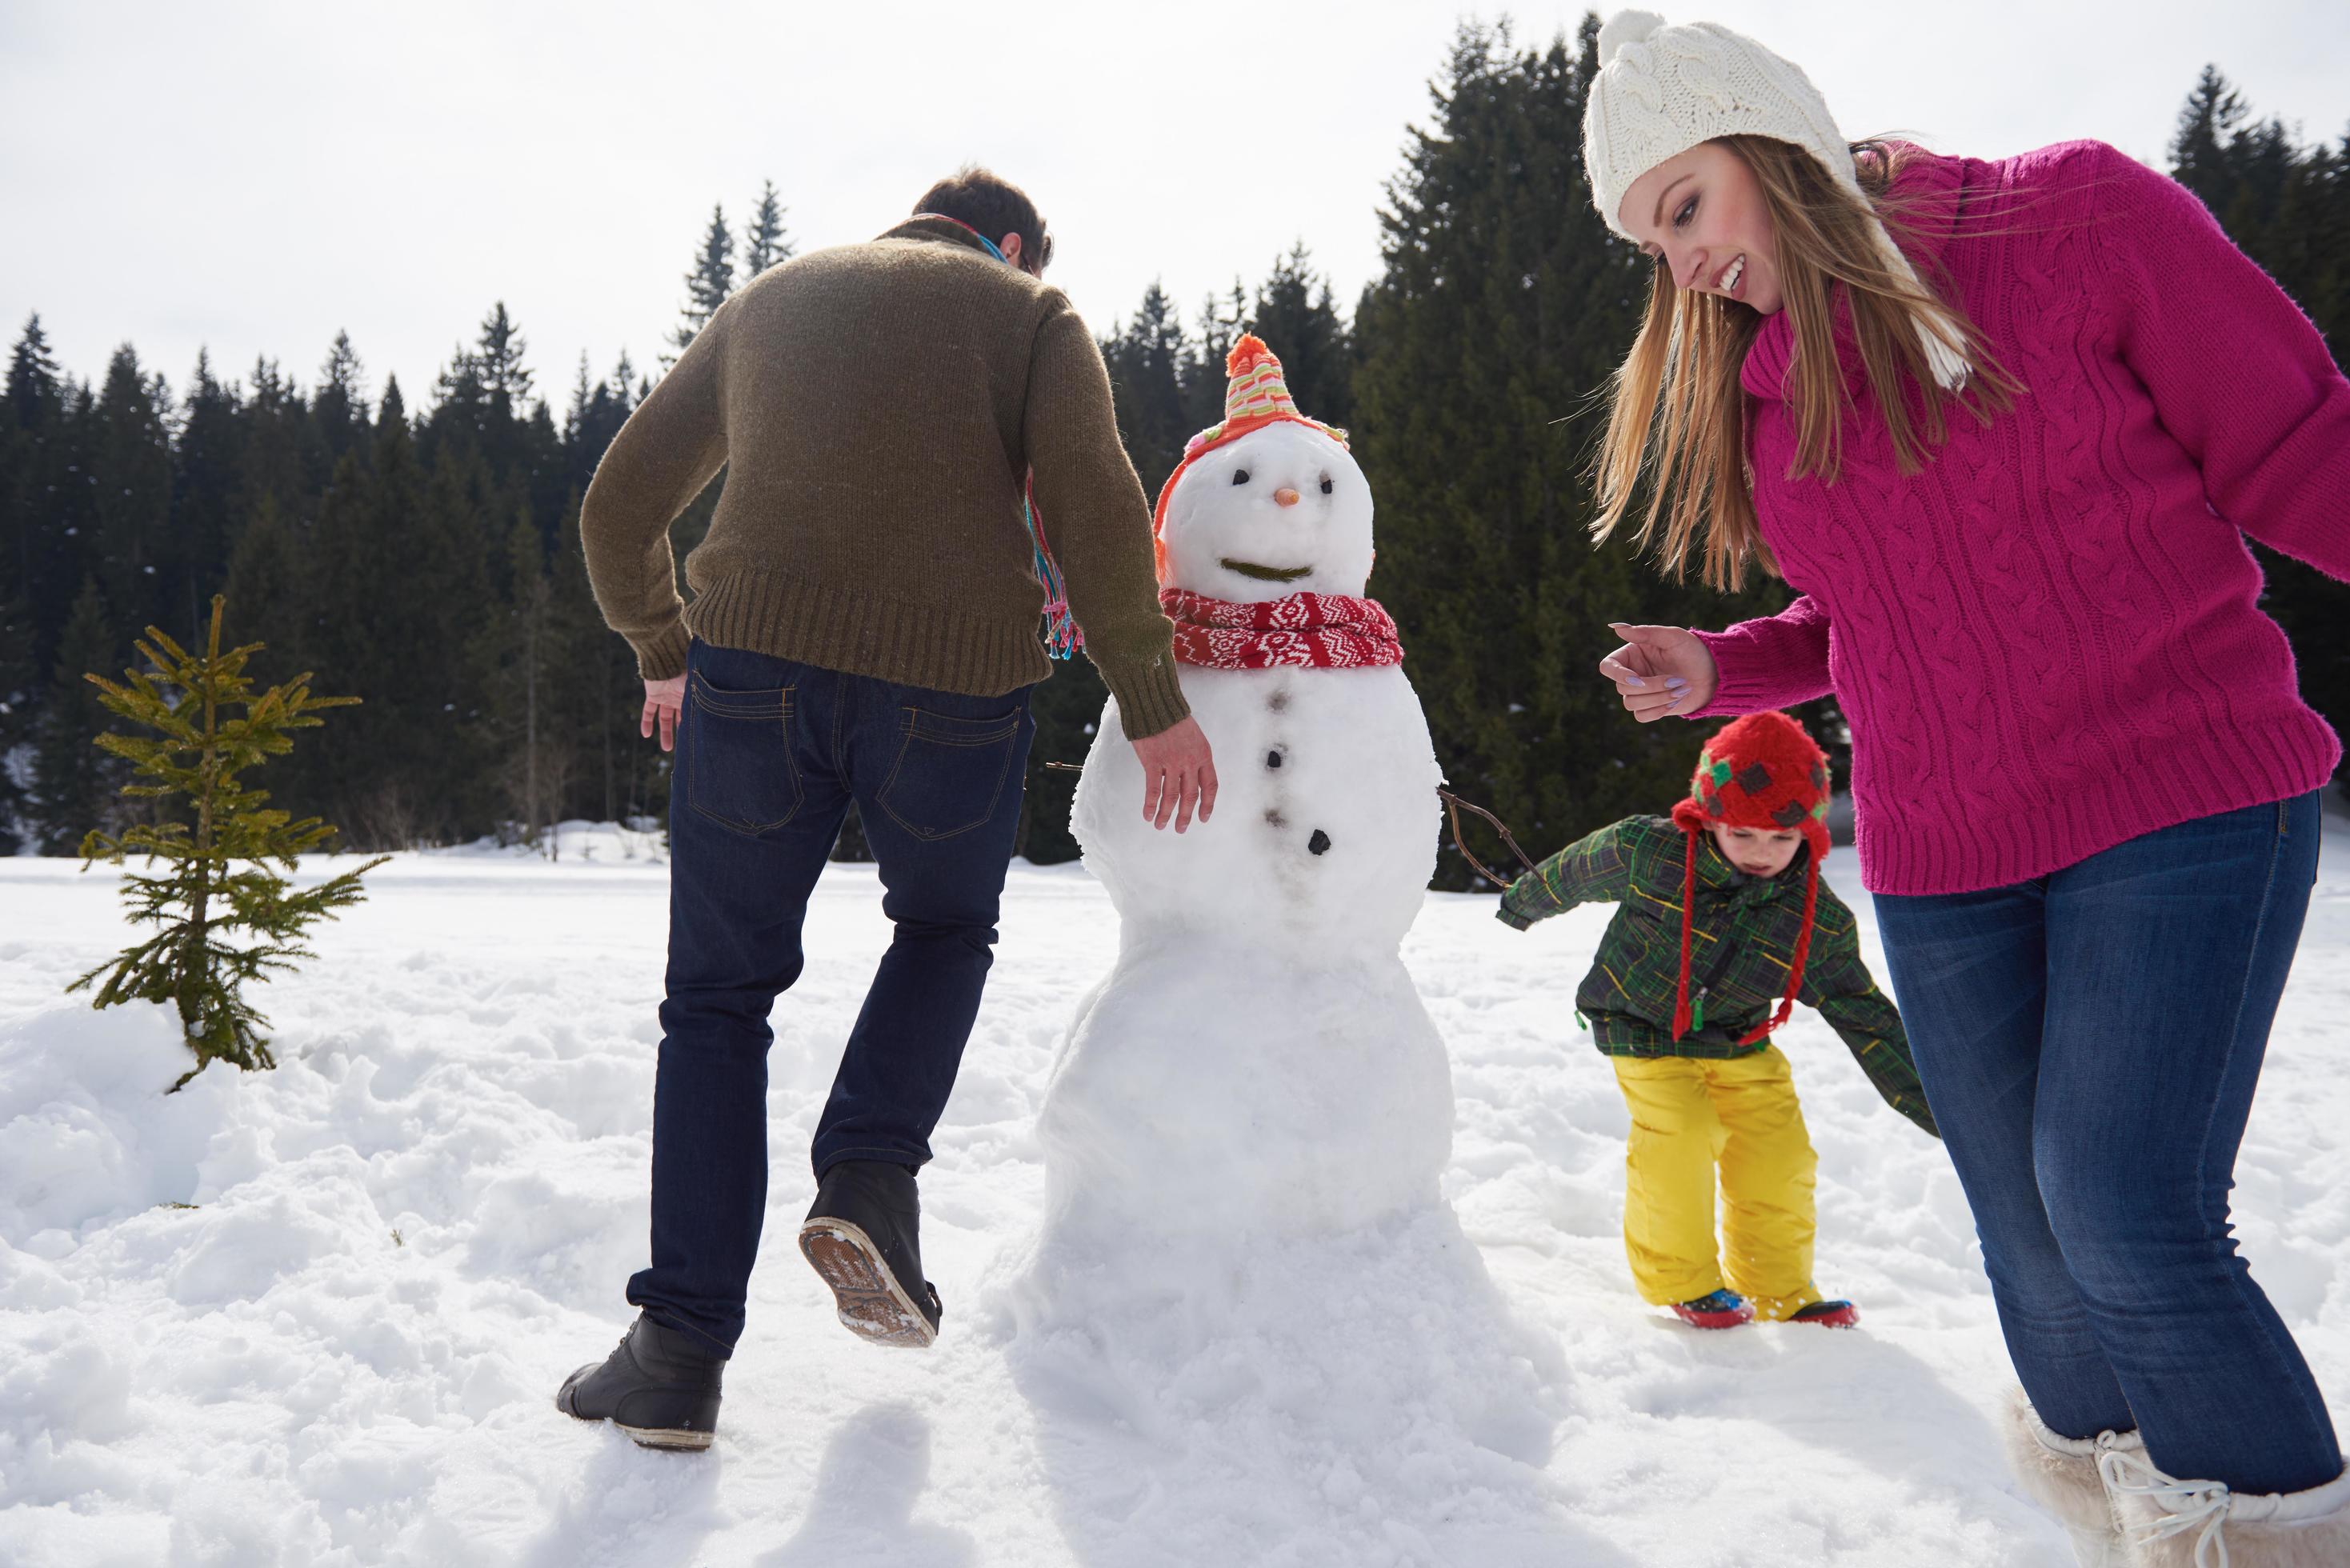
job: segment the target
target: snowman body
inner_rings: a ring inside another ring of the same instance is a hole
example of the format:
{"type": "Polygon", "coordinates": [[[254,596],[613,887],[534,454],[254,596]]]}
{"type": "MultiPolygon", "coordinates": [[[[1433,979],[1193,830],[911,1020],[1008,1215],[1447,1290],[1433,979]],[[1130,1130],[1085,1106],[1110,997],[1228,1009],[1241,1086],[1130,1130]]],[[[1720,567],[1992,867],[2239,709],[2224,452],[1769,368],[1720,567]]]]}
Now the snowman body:
{"type": "MultiPolygon", "coordinates": [[[[1440,780],[1422,711],[1401,667],[1222,669],[1178,666],[1190,709],[1213,747],[1220,789],[1213,816],[1180,835],[1143,819],[1141,773],[1113,701],[1105,712],[1074,804],[1072,828],[1122,919],[1119,960],[1078,1013],[1040,1117],[1054,1224],[1063,1234],[1155,1231],[1336,1232],[1433,1202],[1450,1147],[1452,1104],[1447,1056],[1398,952],[1433,869],[1440,780]]],[[[1285,421],[1259,429],[1191,462],[1170,493],[1162,534],[1169,585],[1231,601],[1273,601],[1298,592],[1359,596],[1371,563],[1370,490],[1344,447],[1316,428],[1285,421]]]]}

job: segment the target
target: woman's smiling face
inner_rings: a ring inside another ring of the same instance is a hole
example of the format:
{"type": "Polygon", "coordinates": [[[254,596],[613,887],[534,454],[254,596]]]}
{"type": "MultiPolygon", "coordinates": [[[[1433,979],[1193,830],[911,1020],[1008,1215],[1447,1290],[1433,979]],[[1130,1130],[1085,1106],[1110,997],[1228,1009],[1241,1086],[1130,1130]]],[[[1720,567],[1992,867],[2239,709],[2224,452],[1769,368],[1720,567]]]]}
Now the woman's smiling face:
{"type": "Polygon", "coordinates": [[[1773,228],[1758,181],[1747,164],[1725,144],[1714,140],[1698,145],[1647,171],[1627,191],[1617,218],[1648,254],[1661,258],[1679,288],[1718,295],[1744,304],[1765,317],[1777,313],[1783,302],[1775,265],[1773,228]]]}

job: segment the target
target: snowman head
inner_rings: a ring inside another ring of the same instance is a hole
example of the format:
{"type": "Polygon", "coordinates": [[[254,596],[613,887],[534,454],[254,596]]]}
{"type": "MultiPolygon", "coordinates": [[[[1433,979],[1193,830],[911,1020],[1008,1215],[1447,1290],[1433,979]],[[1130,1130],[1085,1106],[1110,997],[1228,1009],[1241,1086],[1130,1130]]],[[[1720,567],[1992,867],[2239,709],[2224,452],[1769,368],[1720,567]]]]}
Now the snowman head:
{"type": "Polygon", "coordinates": [[[1373,562],[1372,500],[1368,483],[1344,445],[1343,434],[1300,415],[1288,393],[1278,359],[1254,336],[1244,336],[1229,356],[1226,421],[1195,438],[1159,498],[1157,521],[1160,585],[1234,602],[1267,601],[1303,592],[1355,596],[1362,594],[1373,562]]]}
{"type": "Polygon", "coordinates": [[[1372,499],[1368,483],[1346,448],[1315,427],[1282,420],[1202,454],[1190,464],[1171,493],[1162,526],[1164,585],[1239,603],[1269,600],[1302,592],[1359,596],[1373,564],[1372,499]]]}

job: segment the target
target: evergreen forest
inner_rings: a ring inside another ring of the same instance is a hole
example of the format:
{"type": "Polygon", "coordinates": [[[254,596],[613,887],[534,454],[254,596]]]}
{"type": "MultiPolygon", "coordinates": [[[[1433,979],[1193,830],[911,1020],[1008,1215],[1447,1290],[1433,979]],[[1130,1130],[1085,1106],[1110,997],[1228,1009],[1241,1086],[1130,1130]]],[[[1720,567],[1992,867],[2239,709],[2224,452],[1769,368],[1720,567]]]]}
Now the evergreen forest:
{"type": "MultiPolygon", "coordinates": [[[[113,722],[83,673],[120,674],[147,626],[200,644],[214,593],[226,595],[231,640],[267,644],[255,671],[265,683],[314,670],[321,688],[365,700],[268,771],[274,804],[341,826],[340,848],[367,851],[502,837],[535,842],[558,820],[657,820],[667,809],[667,759],[637,733],[642,691],[629,648],[603,627],[589,592],[577,532],[581,496],[620,423],[732,289],[795,253],[780,193],[769,183],[738,226],[718,207],[691,251],[683,310],[652,365],[588,366],[551,386],[529,362],[524,328],[495,299],[429,387],[371,382],[359,345],[338,336],[307,378],[267,357],[240,370],[199,358],[176,383],[126,342],[90,379],[57,362],[37,313],[25,317],[9,350],[0,416],[0,852],[72,855],[87,832],[128,829],[122,761],[92,742],[113,722]]],[[[1605,413],[1598,400],[1643,310],[1651,266],[1593,213],[1580,161],[1583,97],[1595,67],[1596,18],[1573,36],[1527,47],[1504,26],[1463,25],[1433,78],[1429,117],[1410,134],[1381,210],[1383,271],[1343,306],[1303,239],[1253,283],[1186,302],[1152,285],[1122,319],[1097,323],[1129,456],[1154,497],[1191,433],[1221,417],[1224,352],[1246,330],[1275,349],[1304,411],[1346,428],[1377,496],[1379,558],[1369,589],[1395,616],[1451,787],[1497,812],[1536,856],[1631,811],[1661,811],[1685,789],[1695,739],[1681,725],[1634,725],[1592,670],[1616,619],[1717,627],[1786,602],[1776,582],[1731,597],[1667,580],[1622,545],[1593,548],[1587,463],[1605,413]]],[[[2323,328],[2339,361],[2350,345],[2350,139],[2308,145],[2207,68],[2181,108],[2168,167],[2323,328]]],[[[1045,764],[1082,761],[1106,691],[1080,658],[1040,689],[1022,851],[1040,863],[1075,857],[1066,821],[1075,774],[1045,764]]],[[[2307,700],[2350,734],[2350,590],[2267,553],[2268,607],[2292,637],[2307,700]]],[[[672,530],[681,559],[705,527],[723,474],[672,530]]],[[[1437,885],[1466,888],[1471,873],[1448,845],[1437,885]]],[[[1831,705],[1804,714],[1825,741],[1839,733],[1831,705]]],[[[853,819],[836,855],[862,854],[853,819]]]]}

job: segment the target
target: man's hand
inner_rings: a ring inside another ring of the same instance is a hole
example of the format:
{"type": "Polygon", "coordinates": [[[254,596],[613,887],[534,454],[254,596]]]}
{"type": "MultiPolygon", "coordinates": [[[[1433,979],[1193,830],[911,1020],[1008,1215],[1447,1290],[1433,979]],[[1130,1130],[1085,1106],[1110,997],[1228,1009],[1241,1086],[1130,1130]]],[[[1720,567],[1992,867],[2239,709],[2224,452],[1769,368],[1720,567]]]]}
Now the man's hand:
{"type": "Polygon", "coordinates": [[[1647,724],[1669,714],[1684,715],[1702,710],[1712,699],[1719,685],[1719,672],[1708,647],[1689,630],[1679,628],[1610,623],[1610,628],[1626,641],[1600,662],[1599,672],[1615,683],[1624,706],[1640,722],[1647,724]]]}
{"type": "Polygon", "coordinates": [[[673,751],[675,732],[679,722],[687,678],[682,674],[667,680],[644,681],[646,695],[640,721],[640,735],[649,739],[654,735],[657,722],[660,747],[665,752],[673,751]]]}
{"type": "Polygon", "coordinates": [[[1195,805],[1199,819],[1204,823],[1211,815],[1218,787],[1211,744],[1194,718],[1188,717],[1166,731],[1131,742],[1142,768],[1144,782],[1143,817],[1163,830],[1172,817],[1176,832],[1184,833],[1192,819],[1195,805]]]}

